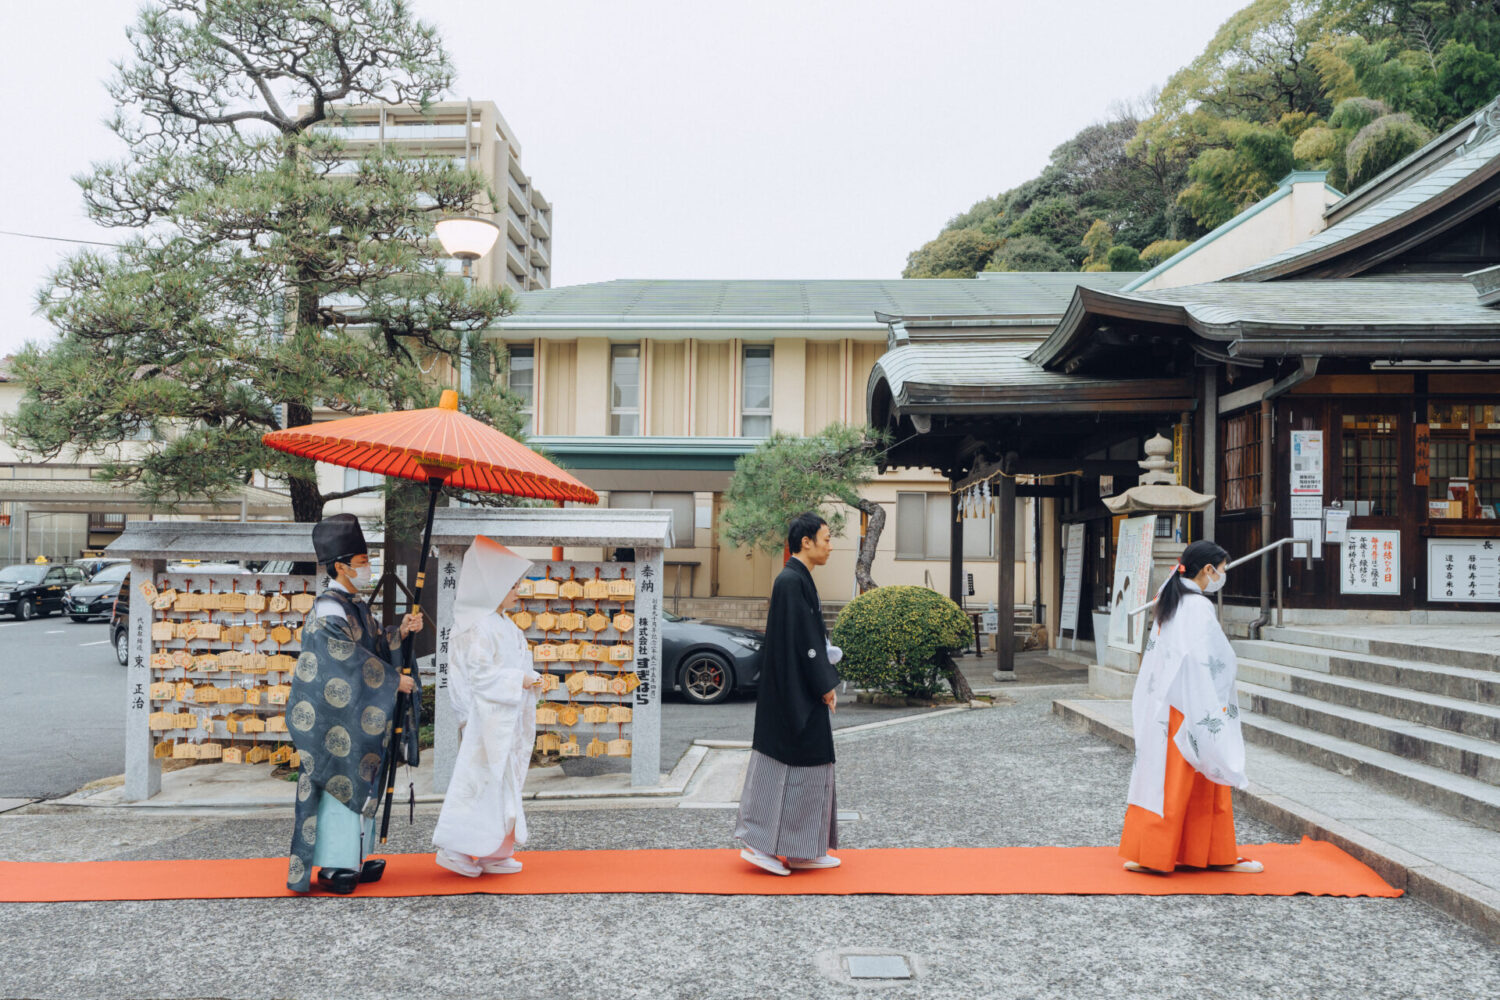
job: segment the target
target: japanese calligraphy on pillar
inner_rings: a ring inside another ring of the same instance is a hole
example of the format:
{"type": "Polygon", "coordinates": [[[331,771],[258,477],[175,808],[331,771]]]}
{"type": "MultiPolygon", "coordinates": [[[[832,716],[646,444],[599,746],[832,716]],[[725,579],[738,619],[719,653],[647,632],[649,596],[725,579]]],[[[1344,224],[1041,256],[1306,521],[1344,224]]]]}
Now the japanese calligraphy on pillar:
{"type": "Polygon", "coordinates": [[[1429,539],[1427,563],[1428,582],[1427,595],[1429,601],[1476,603],[1500,603],[1500,539],[1435,539],[1429,539]]]}
{"type": "Polygon", "coordinates": [[[1360,530],[1348,529],[1342,546],[1341,569],[1341,594],[1400,595],[1400,530],[1360,530]]]}

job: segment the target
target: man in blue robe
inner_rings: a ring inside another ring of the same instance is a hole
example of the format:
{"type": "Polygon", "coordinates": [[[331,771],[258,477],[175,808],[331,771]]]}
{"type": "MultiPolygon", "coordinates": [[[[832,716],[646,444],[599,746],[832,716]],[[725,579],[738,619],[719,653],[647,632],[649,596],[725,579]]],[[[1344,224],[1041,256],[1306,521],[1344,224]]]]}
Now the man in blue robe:
{"type": "MultiPolygon", "coordinates": [[[[391,743],[399,694],[416,691],[416,678],[402,673],[396,664],[402,638],[423,628],[420,610],[406,615],[399,628],[381,629],[361,594],[371,583],[367,547],[357,519],[342,513],[318,523],[313,530],[314,550],[332,581],[318,597],[303,629],[302,652],[297,661],[287,711],[288,728],[299,757],[300,774],[287,886],[295,892],[309,891],[315,866],[318,887],[339,894],[351,894],[359,883],[377,881],[384,872],[384,860],[366,859],[375,842],[375,813],[383,790],[380,782],[387,754],[399,752],[391,743]]],[[[415,726],[402,735],[415,745],[415,726]]]]}

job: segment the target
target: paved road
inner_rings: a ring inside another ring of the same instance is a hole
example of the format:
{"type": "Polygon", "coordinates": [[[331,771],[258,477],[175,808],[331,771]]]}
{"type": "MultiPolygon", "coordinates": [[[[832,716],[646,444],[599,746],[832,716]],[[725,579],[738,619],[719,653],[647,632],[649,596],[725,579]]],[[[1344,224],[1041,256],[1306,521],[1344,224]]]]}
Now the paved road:
{"type": "Polygon", "coordinates": [[[0,705],[4,705],[4,723],[0,727],[0,798],[34,798],[62,796],[93,780],[120,773],[123,768],[125,671],[118,665],[108,639],[107,623],[75,623],[66,617],[55,616],[30,622],[0,621],[0,705]]]}
{"type": "MultiPolygon", "coordinates": [[[[577,894],[553,896],[465,896],[401,899],[280,899],[6,905],[0,908],[0,997],[136,996],[336,999],[353,996],[691,998],[695,1000],[886,996],[944,998],[1212,997],[1216,1000],[1495,997],[1500,991],[1500,948],[1426,905],[1409,899],[1184,896],[754,897],[577,894]],[[904,952],[918,968],[917,980],[887,988],[852,984],[838,970],[838,954],[846,950],[904,952]]],[[[840,831],[845,847],[1109,844],[1118,837],[1131,758],[1123,749],[1061,724],[1048,710],[1051,697],[1076,697],[1082,688],[1016,687],[1015,704],[849,735],[838,742],[840,806],[861,814],[840,831]]],[[[0,814],[0,858],[23,860],[221,857],[281,854],[287,846],[289,819],[150,816],[121,810],[111,815],[0,814]]],[[[699,809],[535,810],[528,813],[533,849],[687,847],[731,848],[732,811],[699,809]]],[[[394,851],[430,851],[431,811],[392,827],[394,851]]],[[[1241,818],[1237,828],[1243,844],[1290,839],[1265,825],[1241,818]]]]}

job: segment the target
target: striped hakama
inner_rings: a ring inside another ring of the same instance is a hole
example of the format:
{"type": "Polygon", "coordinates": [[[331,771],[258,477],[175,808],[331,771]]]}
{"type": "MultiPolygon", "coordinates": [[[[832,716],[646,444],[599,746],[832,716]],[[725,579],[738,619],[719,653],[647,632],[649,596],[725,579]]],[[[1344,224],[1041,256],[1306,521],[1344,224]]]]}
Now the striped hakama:
{"type": "Polygon", "coordinates": [[[804,767],[790,766],[752,749],[742,793],[735,837],[765,854],[802,859],[818,859],[838,846],[836,794],[833,763],[804,767]]]}

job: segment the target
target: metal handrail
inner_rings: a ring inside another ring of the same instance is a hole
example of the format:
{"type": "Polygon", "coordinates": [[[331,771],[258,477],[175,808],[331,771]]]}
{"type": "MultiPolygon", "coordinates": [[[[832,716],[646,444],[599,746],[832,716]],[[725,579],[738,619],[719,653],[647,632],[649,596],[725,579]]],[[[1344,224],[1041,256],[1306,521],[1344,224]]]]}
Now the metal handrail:
{"type": "MultiPolygon", "coordinates": [[[[1305,559],[1306,567],[1310,570],[1312,566],[1312,556],[1311,539],[1288,536],[1264,546],[1246,555],[1228,563],[1225,568],[1225,572],[1261,556],[1274,549],[1276,554],[1276,627],[1281,627],[1283,623],[1283,583],[1284,577],[1282,571],[1283,547],[1289,544],[1295,545],[1300,543],[1306,548],[1305,559]]],[[[1133,626],[1135,616],[1148,610],[1157,603],[1158,597],[1153,599],[1127,613],[1127,641],[1133,640],[1133,626]]]]}

